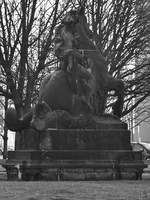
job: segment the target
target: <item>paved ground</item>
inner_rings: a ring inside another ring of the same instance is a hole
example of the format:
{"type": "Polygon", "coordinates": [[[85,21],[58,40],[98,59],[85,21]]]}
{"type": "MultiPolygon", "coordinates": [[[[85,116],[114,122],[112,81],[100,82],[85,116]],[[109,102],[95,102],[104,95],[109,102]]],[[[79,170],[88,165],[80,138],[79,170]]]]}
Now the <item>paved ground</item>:
{"type": "Polygon", "coordinates": [[[150,200],[150,180],[143,180],[141,181],[108,181],[86,182],[10,182],[4,181],[6,182],[1,182],[0,187],[0,200],[150,200]]]}
{"type": "Polygon", "coordinates": [[[6,175],[4,174],[0,176],[2,178],[0,184],[0,200],[150,200],[150,173],[145,173],[143,176],[143,180],[133,181],[125,180],[117,181],[111,180],[113,181],[77,181],[59,182],[53,181],[25,182],[20,181],[16,182],[12,181],[6,181],[6,175]]]}
{"type": "MultiPolygon", "coordinates": [[[[133,181],[122,180],[120,181],[84,181],[80,182],[78,181],[70,182],[72,181],[64,182],[45,182],[47,181],[39,182],[14,182],[6,181],[6,174],[0,173],[1,182],[0,183],[0,200],[150,200],[150,164],[149,167],[143,175],[143,180],[133,181]]],[[[1,173],[3,168],[0,168],[1,173]]]]}

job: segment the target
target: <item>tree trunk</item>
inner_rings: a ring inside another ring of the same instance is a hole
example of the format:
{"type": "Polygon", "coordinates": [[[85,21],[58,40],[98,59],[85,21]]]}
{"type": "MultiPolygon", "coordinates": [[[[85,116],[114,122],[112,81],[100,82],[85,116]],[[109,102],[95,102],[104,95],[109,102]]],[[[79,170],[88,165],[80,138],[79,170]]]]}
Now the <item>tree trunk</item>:
{"type": "MultiPolygon", "coordinates": [[[[7,148],[8,144],[7,146],[8,136],[8,129],[4,123],[4,129],[3,144],[4,144],[3,147],[3,159],[6,159],[7,157],[7,148]]],[[[9,98],[5,97],[5,102],[4,106],[5,114],[8,107],[8,99],[9,98]]],[[[8,86],[6,90],[8,91],[8,86]]]]}

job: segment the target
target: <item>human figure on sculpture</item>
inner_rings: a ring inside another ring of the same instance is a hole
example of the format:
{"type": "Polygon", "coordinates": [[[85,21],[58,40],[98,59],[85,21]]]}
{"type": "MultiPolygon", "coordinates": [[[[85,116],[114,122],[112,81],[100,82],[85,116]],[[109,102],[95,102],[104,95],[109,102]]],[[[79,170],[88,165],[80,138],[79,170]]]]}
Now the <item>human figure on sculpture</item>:
{"type": "Polygon", "coordinates": [[[83,99],[87,97],[88,94],[91,89],[89,85],[88,86],[88,81],[93,79],[92,75],[87,69],[87,64],[85,60],[83,55],[81,54],[77,48],[78,42],[78,36],[75,31],[73,26],[71,26],[69,22],[68,25],[65,26],[61,24],[57,29],[56,31],[55,42],[55,53],[58,58],[60,61],[60,69],[68,73],[68,82],[71,88],[75,93],[83,98],[83,99]]]}
{"type": "MultiPolygon", "coordinates": [[[[108,91],[114,90],[117,97],[118,97],[116,102],[113,107],[113,113],[119,117],[121,117],[122,109],[123,109],[124,89],[124,85],[122,81],[111,76],[108,72],[107,67],[107,63],[105,59],[102,55],[97,47],[93,42],[91,39],[91,31],[87,23],[87,20],[84,14],[84,9],[82,8],[78,10],[72,10],[66,14],[61,27],[59,30],[63,41],[59,47],[65,51],[66,48],[70,49],[71,46],[72,46],[73,49],[73,41],[71,45],[71,41],[73,40],[68,41],[64,36],[65,34],[63,33],[69,34],[67,35],[72,34],[73,39],[75,34],[76,35],[77,41],[76,46],[76,50],[72,51],[75,57],[81,58],[83,61],[83,57],[82,57],[80,52],[84,52],[84,57],[88,59],[87,60],[89,64],[89,66],[96,83],[95,84],[91,96],[93,99],[95,108],[99,103],[99,107],[100,105],[99,100],[102,99],[102,104],[101,106],[105,108],[105,103],[108,91]],[[73,28],[73,31],[70,31],[70,30],[69,26],[73,28]],[[66,26],[69,33],[64,31],[66,31],[66,26]]],[[[96,110],[96,114],[100,113],[101,115],[104,111],[104,108],[101,109],[103,110],[96,110]]],[[[58,47],[57,43],[56,46],[58,47]]],[[[78,66],[77,64],[76,67],[78,66]]]]}

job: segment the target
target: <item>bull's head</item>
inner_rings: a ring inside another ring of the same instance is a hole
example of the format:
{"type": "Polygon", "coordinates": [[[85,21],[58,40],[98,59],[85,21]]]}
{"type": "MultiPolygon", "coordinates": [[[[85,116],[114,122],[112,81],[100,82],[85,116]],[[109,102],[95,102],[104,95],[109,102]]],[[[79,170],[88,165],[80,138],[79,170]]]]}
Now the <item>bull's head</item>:
{"type": "Polygon", "coordinates": [[[26,129],[30,127],[30,122],[32,118],[32,109],[20,118],[18,118],[17,113],[15,109],[16,108],[11,108],[11,107],[7,109],[5,116],[5,122],[8,129],[12,131],[20,131],[24,129],[26,129]]]}

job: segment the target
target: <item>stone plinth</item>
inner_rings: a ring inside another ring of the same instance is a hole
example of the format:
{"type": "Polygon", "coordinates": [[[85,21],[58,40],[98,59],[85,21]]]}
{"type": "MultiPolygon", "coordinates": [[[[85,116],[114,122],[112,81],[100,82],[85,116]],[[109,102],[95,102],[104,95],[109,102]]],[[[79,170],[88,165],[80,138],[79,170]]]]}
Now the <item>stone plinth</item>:
{"type": "MultiPolygon", "coordinates": [[[[124,179],[136,179],[141,178],[142,173],[144,167],[146,167],[141,159],[141,152],[134,152],[126,145],[127,150],[121,150],[120,145],[117,146],[118,150],[102,150],[102,146],[98,149],[67,149],[63,150],[64,144],[60,149],[56,148],[54,149],[28,150],[24,150],[10,151],[8,154],[8,159],[5,164],[8,174],[8,180],[18,180],[19,176],[17,175],[21,174],[21,179],[26,180],[101,180],[124,179]]],[[[51,132],[47,131],[46,135],[51,132]]],[[[114,148],[114,145],[111,146],[114,148]]],[[[59,129],[59,133],[61,132],[59,129]]]]}
{"type": "Polygon", "coordinates": [[[29,151],[22,150],[18,151],[9,152],[7,161],[4,166],[8,169],[8,179],[18,179],[18,168],[22,175],[22,180],[38,180],[36,179],[45,180],[95,180],[128,179],[136,179],[141,178],[142,173],[145,166],[142,161],[140,157],[141,156],[140,152],[124,151],[110,151],[92,150],[94,151],[86,150],[81,150],[77,151],[73,150],[61,150],[37,151],[29,151]]]}
{"type": "MultiPolygon", "coordinates": [[[[107,119],[102,117],[97,119],[97,123],[95,129],[49,129],[44,132],[38,133],[38,140],[35,140],[37,144],[32,145],[37,149],[27,149],[12,151],[8,152],[8,159],[5,164],[7,171],[9,180],[14,180],[18,179],[27,180],[102,180],[125,179],[141,179],[143,170],[146,166],[142,160],[142,152],[133,152],[130,142],[130,132],[127,128],[127,125],[116,119],[107,119]]],[[[30,138],[29,134],[26,138],[30,138]]],[[[30,132],[26,133],[30,134],[30,132]]]]}
{"type": "Polygon", "coordinates": [[[127,130],[119,130],[115,129],[111,130],[101,130],[85,129],[87,130],[82,129],[68,130],[63,129],[59,130],[55,129],[50,130],[50,129],[41,134],[40,143],[40,149],[43,150],[52,150],[50,149],[57,150],[66,150],[73,149],[80,150],[84,149],[89,150],[123,150],[131,150],[130,139],[130,132],[127,130]]]}

